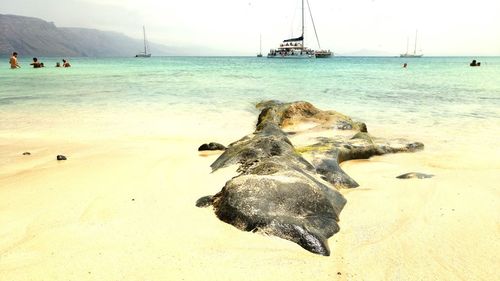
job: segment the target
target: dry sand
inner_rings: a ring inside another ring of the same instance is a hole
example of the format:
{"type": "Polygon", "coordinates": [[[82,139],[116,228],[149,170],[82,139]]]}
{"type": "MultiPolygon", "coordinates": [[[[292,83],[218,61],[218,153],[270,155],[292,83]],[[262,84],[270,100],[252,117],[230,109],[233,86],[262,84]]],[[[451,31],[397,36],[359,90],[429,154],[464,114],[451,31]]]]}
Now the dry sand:
{"type": "MultiPolygon", "coordinates": [[[[420,136],[427,146],[424,152],[376,157],[369,160],[345,162],[342,166],[361,186],[356,189],[342,191],[349,202],[341,214],[341,231],[329,240],[333,256],[327,257],[315,255],[286,240],[241,231],[218,220],[210,208],[200,209],[193,205],[200,196],[217,193],[236,171],[230,167],[211,175],[209,165],[219,156],[215,154],[200,155],[196,150],[202,142],[216,141],[226,144],[239,138],[252,130],[251,125],[214,134],[213,128],[200,132],[182,134],[175,130],[175,136],[164,132],[123,136],[110,134],[102,138],[80,137],[63,141],[56,135],[28,134],[24,131],[0,134],[0,281],[40,280],[378,280],[500,280],[499,264],[500,242],[499,178],[500,170],[498,140],[482,138],[486,132],[471,133],[469,138],[452,145],[435,141],[429,132],[409,132],[410,137],[420,136]],[[398,180],[394,176],[413,171],[435,174],[435,178],[420,180],[398,180]],[[55,161],[56,154],[68,155],[68,161],[55,161]],[[483,141],[482,145],[470,144],[472,140],[483,141]],[[22,156],[28,150],[32,155],[22,156]]],[[[376,127],[371,133],[378,136],[401,136],[376,127]]],[[[70,126],[60,123],[61,129],[71,130],[70,126]]]]}

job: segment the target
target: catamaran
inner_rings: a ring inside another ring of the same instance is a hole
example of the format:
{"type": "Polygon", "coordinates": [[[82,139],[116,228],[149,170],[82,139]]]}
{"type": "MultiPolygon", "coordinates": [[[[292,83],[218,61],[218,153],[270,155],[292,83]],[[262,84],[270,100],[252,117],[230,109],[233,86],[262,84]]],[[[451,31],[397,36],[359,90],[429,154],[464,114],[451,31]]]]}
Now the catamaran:
{"type": "Polygon", "coordinates": [[[294,38],[287,39],[282,42],[279,47],[275,49],[271,49],[267,56],[269,58],[281,58],[286,59],[290,58],[295,59],[300,59],[315,58],[314,51],[304,46],[304,0],[302,0],[302,35],[298,37],[294,38]]]}
{"type": "Polygon", "coordinates": [[[415,42],[414,51],[413,53],[409,53],[409,38],[407,38],[407,48],[406,53],[402,54],[400,54],[400,57],[411,58],[419,58],[423,56],[423,54],[417,54],[417,37],[418,31],[417,29],[415,36],[415,42]]]}
{"type": "Polygon", "coordinates": [[[148,44],[146,38],[145,28],[143,25],[143,34],[144,50],[143,52],[139,52],[141,53],[135,55],[136,58],[140,57],[142,58],[151,57],[151,53],[149,52],[148,51],[148,44]]]}

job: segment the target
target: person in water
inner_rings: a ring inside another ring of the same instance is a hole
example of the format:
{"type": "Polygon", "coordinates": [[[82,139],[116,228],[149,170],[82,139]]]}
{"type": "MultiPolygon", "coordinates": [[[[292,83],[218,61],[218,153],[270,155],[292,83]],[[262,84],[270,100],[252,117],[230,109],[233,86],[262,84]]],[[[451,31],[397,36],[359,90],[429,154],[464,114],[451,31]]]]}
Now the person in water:
{"type": "Polygon", "coordinates": [[[11,67],[11,69],[15,69],[20,68],[20,64],[19,66],[17,58],[18,53],[17,52],[13,52],[9,62],[11,67]]]}
{"type": "Polygon", "coordinates": [[[61,67],[60,63],[58,62],[57,61],[55,67],[61,67]]]}
{"type": "Polygon", "coordinates": [[[43,63],[39,62],[37,58],[35,57],[34,56],[33,61],[30,65],[34,66],[32,67],[35,68],[39,68],[43,67],[43,63]]]}
{"type": "Polygon", "coordinates": [[[476,60],[472,60],[472,62],[470,64],[471,67],[479,66],[482,64],[480,62],[476,62],[476,60]]]}
{"type": "Polygon", "coordinates": [[[403,66],[403,68],[407,68],[407,63],[404,63],[403,66]]]}
{"type": "Polygon", "coordinates": [[[71,67],[70,63],[65,59],[62,60],[63,64],[62,66],[65,67],[71,67]]]}

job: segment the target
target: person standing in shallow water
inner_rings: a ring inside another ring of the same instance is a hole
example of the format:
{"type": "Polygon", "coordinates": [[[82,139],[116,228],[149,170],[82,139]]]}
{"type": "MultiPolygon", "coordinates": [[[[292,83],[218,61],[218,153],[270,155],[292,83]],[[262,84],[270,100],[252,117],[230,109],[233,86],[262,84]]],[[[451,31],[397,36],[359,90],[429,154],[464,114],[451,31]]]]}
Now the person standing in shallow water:
{"type": "Polygon", "coordinates": [[[70,63],[65,59],[62,60],[63,64],[62,66],[65,67],[71,67],[70,63]]]}
{"type": "Polygon", "coordinates": [[[44,66],[43,63],[39,62],[37,58],[35,58],[37,57],[33,58],[33,62],[29,65],[32,65],[34,69],[35,68],[40,68],[44,66]]]}
{"type": "Polygon", "coordinates": [[[15,69],[20,68],[20,65],[18,64],[17,55],[18,55],[17,52],[13,52],[9,62],[11,67],[11,69],[15,69]]]}

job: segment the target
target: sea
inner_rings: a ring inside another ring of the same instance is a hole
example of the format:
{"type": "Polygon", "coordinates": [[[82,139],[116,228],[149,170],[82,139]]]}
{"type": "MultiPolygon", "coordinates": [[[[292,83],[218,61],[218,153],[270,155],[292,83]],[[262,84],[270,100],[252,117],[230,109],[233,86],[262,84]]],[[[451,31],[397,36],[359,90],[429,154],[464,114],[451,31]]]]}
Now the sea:
{"type": "Polygon", "coordinates": [[[477,135],[477,130],[482,130],[481,135],[491,132],[490,138],[498,139],[500,123],[500,57],[434,57],[412,58],[386,57],[335,57],[328,59],[286,60],[251,57],[162,57],[140,58],[70,58],[71,68],[56,68],[54,64],[62,58],[39,58],[46,66],[36,70],[29,66],[30,58],[20,57],[20,69],[10,70],[7,57],[0,60],[0,136],[6,137],[12,132],[59,134],[64,134],[51,128],[65,125],[105,136],[114,129],[123,133],[129,128],[142,128],[140,133],[177,134],[206,127],[224,131],[238,130],[251,132],[258,113],[254,104],[264,100],[276,100],[287,102],[302,100],[310,102],[319,108],[339,111],[376,128],[385,128],[393,134],[412,135],[416,131],[431,139],[438,131],[448,141],[455,135],[477,135]],[[481,67],[469,67],[471,59],[481,61],[481,67]]]}

